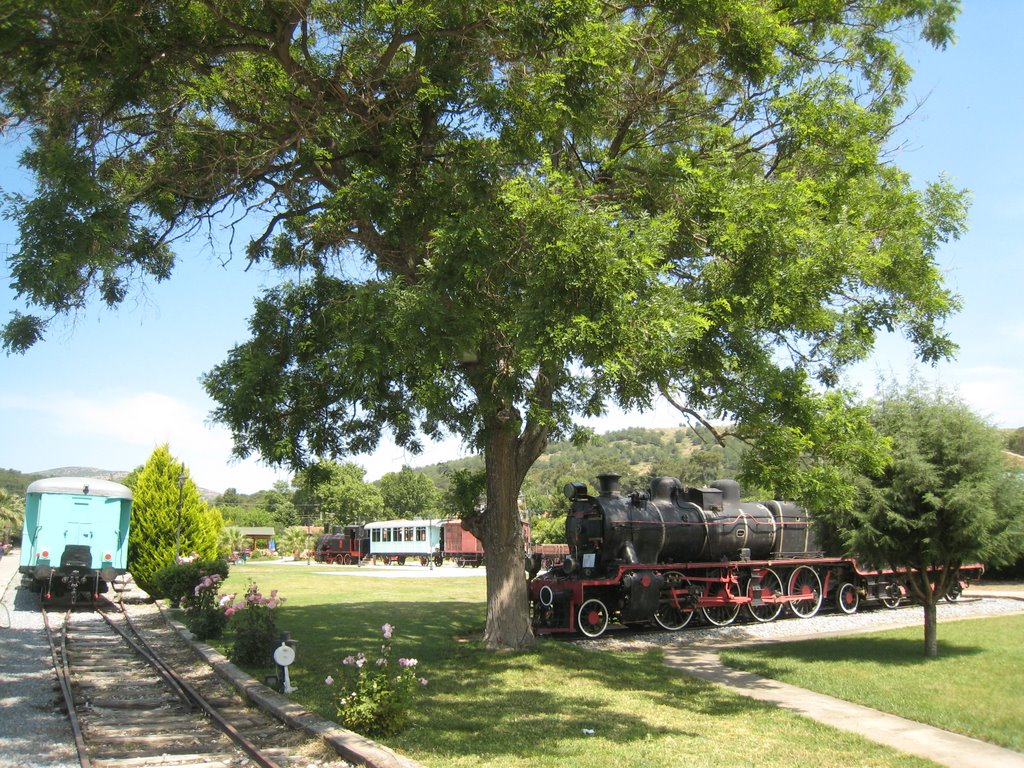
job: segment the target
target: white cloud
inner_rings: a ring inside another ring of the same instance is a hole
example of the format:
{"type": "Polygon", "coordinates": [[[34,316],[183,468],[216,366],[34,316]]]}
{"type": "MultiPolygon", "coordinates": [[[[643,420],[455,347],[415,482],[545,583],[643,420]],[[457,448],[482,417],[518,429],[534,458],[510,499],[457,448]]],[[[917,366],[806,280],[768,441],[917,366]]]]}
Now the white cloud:
{"type": "Polygon", "coordinates": [[[113,470],[129,470],[145,462],[153,449],[167,442],[173,455],[184,463],[197,484],[218,492],[232,486],[246,493],[271,487],[277,479],[286,479],[289,473],[276,471],[254,460],[238,461],[231,458],[232,441],[226,428],[206,424],[206,410],[159,392],[124,393],[100,392],[88,396],[48,393],[37,398],[0,396],[0,407],[8,424],[21,424],[18,431],[31,435],[31,447],[27,440],[22,451],[5,459],[8,466],[16,465],[24,471],[37,471],[64,465],[81,465],[113,470]]]}
{"type": "Polygon", "coordinates": [[[995,366],[987,366],[961,369],[954,368],[950,370],[948,380],[952,381],[963,399],[981,416],[1004,428],[1024,426],[1024,399],[1021,394],[1024,390],[1024,372],[1017,369],[995,366]]]}

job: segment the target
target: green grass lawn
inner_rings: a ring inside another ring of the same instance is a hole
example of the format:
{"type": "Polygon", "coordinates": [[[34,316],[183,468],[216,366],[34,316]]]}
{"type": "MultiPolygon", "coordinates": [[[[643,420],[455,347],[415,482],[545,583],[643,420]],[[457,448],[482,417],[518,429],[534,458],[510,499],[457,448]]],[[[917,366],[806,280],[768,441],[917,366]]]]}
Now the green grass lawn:
{"type": "Polygon", "coordinates": [[[930,660],[923,657],[923,626],[844,637],[730,649],[720,655],[728,665],[1017,750],[1024,750],[1024,615],[939,623],[939,658],[930,660]]]}
{"type": "MultiPolygon", "coordinates": [[[[234,567],[223,592],[243,592],[248,581],[256,581],[264,595],[276,587],[288,601],[279,609],[278,624],[298,641],[297,660],[290,670],[294,700],[330,719],[335,719],[335,690],[322,682],[329,674],[340,679],[341,659],[360,650],[370,656],[381,642],[380,625],[395,624],[395,652],[419,659],[418,671],[430,681],[420,692],[410,726],[387,745],[431,768],[481,766],[520,768],[668,768],[698,766],[930,766],[934,765],[674,672],[664,666],[660,652],[609,653],[584,649],[563,641],[543,640],[535,651],[520,654],[487,652],[478,641],[486,614],[484,578],[425,579],[319,575],[323,571],[340,571],[342,567],[249,565],[234,567]]],[[[250,669],[257,679],[270,670],[250,669]]]]}

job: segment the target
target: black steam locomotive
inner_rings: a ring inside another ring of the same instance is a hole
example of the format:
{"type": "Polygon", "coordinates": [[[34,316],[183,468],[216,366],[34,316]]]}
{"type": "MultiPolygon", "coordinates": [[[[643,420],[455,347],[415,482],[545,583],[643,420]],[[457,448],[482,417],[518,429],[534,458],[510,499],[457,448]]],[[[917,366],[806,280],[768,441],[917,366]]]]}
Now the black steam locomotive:
{"type": "MultiPolygon", "coordinates": [[[[533,563],[529,588],[534,632],[541,634],[578,631],[590,637],[599,637],[611,622],[642,625],[654,624],[668,630],[682,629],[697,615],[711,625],[724,626],[736,620],[741,611],[757,622],[776,620],[785,608],[803,619],[816,615],[826,601],[845,613],[854,613],[861,604],[882,604],[895,609],[907,596],[903,571],[862,569],[852,558],[830,557],[817,546],[806,510],[793,503],[777,501],[742,502],[739,484],[731,480],[716,481],[711,487],[687,488],[674,478],[654,479],[648,492],[621,493],[618,475],[601,475],[599,494],[591,497],[585,484],[572,482],[564,489],[572,504],[565,523],[569,553],[561,567],[538,575],[539,564],[533,563]]],[[[981,565],[961,568],[961,580],[946,598],[954,601],[970,578],[981,576],[981,565]]]]}

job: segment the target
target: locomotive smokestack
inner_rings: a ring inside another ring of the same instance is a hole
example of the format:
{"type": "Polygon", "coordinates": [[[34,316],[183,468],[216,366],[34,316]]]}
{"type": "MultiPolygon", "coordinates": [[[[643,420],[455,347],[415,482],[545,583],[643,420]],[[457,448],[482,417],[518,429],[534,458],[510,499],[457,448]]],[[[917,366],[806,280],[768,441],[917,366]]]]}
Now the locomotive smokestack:
{"type": "Polygon", "coordinates": [[[621,496],[620,480],[621,475],[612,473],[598,475],[599,487],[601,496],[621,496]]]}

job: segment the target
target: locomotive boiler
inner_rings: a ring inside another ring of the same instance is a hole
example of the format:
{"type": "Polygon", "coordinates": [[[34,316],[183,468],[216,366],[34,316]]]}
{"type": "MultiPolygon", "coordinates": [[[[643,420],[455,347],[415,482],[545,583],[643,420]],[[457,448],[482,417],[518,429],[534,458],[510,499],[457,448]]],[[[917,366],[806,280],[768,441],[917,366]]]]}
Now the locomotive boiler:
{"type": "MultiPolygon", "coordinates": [[[[718,480],[708,487],[686,488],[676,478],[657,477],[647,490],[624,494],[617,475],[600,475],[597,495],[591,495],[584,483],[569,483],[564,490],[572,503],[566,519],[566,542],[570,552],[561,566],[540,573],[536,557],[528,566],[532,622],[536,634],[580,632],[590,637],[601,636],[611,623],[658,626],[668,630],[682,629],[697,615],[707,624],[724,626],[744,615],[757,622],[773,621],[785,610],[805,619],[815,615],[826,602],[842,612],[853,613],[863,604],[878,603],[894,608],[907,598],[905,570],[864,568],[851,558],[828,555],[817,545],[807,511],[795,503],[774,500],[742,501],[740,485],[734,480],[718,480]]],[[[982,566],[964,566],[958,584],[946,597],[953,601],[970,578],[981,575],[982,566]]]]}
{"type": "Polygon", "coordinates": [[[571,560],[569,570],[578,565],[585,576],[607,572],[621,562],[628,565],[731,560],[769,559],[787,553],[809,553],[816,550],[806,512],[794,503],[774,501],[741,502],[739,484],[732,480],[718,480],[709,487],[684,488],[676,478],[662,477],[653,481],[649,492],[635,492],[625,496],[621,493],[618,474],[599,475],[599,496],[590,497],[584,484],[571,483],[564,490],[573,503],[565,525],[571,560]]]}

